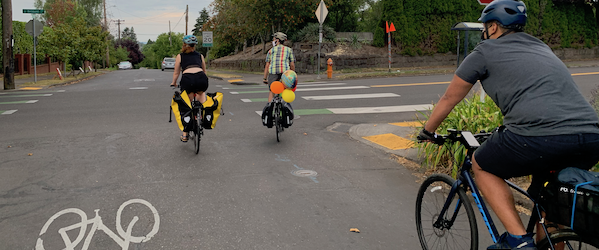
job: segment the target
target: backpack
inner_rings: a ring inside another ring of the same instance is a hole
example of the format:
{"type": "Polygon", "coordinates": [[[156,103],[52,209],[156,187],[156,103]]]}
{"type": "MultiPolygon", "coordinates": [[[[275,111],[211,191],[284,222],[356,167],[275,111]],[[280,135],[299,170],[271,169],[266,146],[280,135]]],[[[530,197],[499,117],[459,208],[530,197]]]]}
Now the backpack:
{"type": "Polygon", "coordinates": [[[262,119],[262,124],[268,128],[272,128],[273,126],[273,119],[272,112],[274,105],[274,103],[268,103],[263,109],[261,117],[262,119]]]}
{"type": "Polygon", "coordinates": [[[219,92],[213,93],[206,93],[207,99],[202,105],[203,106],[202,113],[202,127],[206,129],[213,129],[216,125],[216,123],[219,117],[224,114],[222,107],[223,93],[219,92]]]}
{"type": "Polygon", "coordinates": [[[283,127],[287,128],[291,126],[293,124],[294,114],[293,109],[290,103],[283,103],[282,110],[282,115],[283,113],[282,119],[282,123],[283,127]]]}
{"type": "Polygon", "coordinates": [[[542,190],[540,203],[546,211],[548,220],[554,222],[571,227],[576,233],[584,237],[593,238],[599,245],[599,239],[595,238],[599,233],[599,197],[599,173],[589,171],[577,168],[570,167],[560,171],[556,178],[547,182],[542,190]]]}

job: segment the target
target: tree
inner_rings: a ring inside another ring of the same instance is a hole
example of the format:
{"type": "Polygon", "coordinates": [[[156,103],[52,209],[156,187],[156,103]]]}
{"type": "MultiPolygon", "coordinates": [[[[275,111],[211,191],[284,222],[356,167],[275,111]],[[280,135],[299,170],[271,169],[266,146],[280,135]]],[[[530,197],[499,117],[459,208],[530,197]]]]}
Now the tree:
{"type": "Polygon", "coordinates": [[[329,12],[325,21],[325,23],[329,24],[336,32],[355,32],[357,29],[358,18],[358,14],[359,8],[364,5],[364,0],[332,0],[332,3],[328,9],[329,12]]]}
{"type": "Polygon", "coordinates": [[[129,54],[128,55],[129,60],[132,64],[136,65],[143,61],[144,57],[143,53],[140,50],[139,45],[140,44],[135,41],[131,39],[123,39],[125,40],[121,40],[121,41],[117,46],[121,47],[126,48],[129,54]]]}
{"type": "Polygon", "coordinates": [[[206,8],[203,8],[202,11],[199,12],[200,16],[196,19],[196,25],[195,23],[194,28],[192,31],[193,35],[197,36],[195,37],[201,36],[203,29],[204,24],[205,24],[209,21],[210,17],[208,12],[206,8]]]}
{"type": "Polygon", "coordinates": [[[13,34],[15,41],[14,52],[17,54],[33,54],[33,37],[26,32],[26,22],[13,21],[13,34]]]}
{"type": "Polygon", "coordinates": [[[132,41],[137,42],[137,38],[133,27],[132,26],[130,30],[127,26],[121,33],[121,36],[123,40],[127,39],[132,41]]]}
{"type": "Polygon", "coordinates": [[[35,0],[34,6],[39,9],[45,9],[46,13],[41,16],[43,21],[48,25],[53,25],[57,22],[62,22],[67,16],[79,16],[84,18],[87,27],[97,26],[101,24],[102,16],[102,0],[35,0]]]}

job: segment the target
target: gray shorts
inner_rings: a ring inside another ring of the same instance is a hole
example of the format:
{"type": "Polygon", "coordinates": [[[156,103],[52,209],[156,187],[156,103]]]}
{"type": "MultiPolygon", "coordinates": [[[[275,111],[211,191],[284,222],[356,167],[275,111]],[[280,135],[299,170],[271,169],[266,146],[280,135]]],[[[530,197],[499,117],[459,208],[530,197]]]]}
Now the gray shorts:
{"type": "Polygon", "coordinates": [[[268,85],[269,90],[270,90],[270,86],[272,82],[276,81],[280,81],[282,76],[282,74],[269,74],[267,79],[268,85]]]}

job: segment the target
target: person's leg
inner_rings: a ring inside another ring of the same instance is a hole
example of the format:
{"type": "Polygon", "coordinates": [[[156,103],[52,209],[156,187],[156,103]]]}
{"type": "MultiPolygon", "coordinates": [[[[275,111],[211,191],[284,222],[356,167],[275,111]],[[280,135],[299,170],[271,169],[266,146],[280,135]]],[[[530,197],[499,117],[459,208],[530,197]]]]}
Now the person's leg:
{"type": "Polygon", "coordinates": [[[473,156],[473,171],[475,175],[476,183],[482,194],[504,226],[509,233],[515,235],[523,235],[527,233],[521,220],[515,207],[515,201],[511,190],[505,181],[501,178],[483,170],[477,163],[475,158],[473,156]]]}

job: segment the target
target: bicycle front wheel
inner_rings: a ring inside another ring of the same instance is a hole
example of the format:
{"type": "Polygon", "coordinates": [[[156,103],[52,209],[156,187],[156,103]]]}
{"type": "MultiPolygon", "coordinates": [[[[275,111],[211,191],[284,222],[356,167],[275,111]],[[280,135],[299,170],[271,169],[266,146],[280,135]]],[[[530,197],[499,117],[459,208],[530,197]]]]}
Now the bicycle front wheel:
{"type": "Polygon", "coordinates": [[[441,219],[437,222],[455,180],[447,175],[441,174],[434,174],[427,178],[421,186],[419,190],[416,202],[416,223],[418,235],[421,245],[424,250],[442,249],[451,249],[462,250],[467,249],[474,250],[478,249],[478,232],[475,215],[470,201],[465,191],[461,187],[457,191],[457,195],[452,196],[449,207],[441,219]]]}
{"type": "MultiPolygon", "coordinates": [[[[586,250],[598,250],[599,242],[595,242],[591,243],[587,240],[582,238],[570,229],[558,229],[560,230],[550,233],[550,239],[554,245],[555,249],[586,250]]],[[[545,250],[552,249],[546,237],[537,243],[537,249],[541,250],[545,250]]]]}

